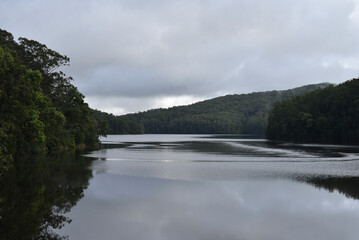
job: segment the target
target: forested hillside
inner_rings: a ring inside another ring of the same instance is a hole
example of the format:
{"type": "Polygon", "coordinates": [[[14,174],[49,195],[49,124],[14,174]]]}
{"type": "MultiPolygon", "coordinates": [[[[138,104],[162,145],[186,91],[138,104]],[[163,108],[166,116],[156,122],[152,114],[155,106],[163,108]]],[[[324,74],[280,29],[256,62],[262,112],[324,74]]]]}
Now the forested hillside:
{"type": "Polygon", "coordinates": [[[84,101],[84,96],[70,83],[72,79],[57,69],[69,64],[69,58],[58,53],[48,48],[44,45],[36,41],[23,38],[19,38],[19,42],[15,41],[11,33],[0,29],[0,152],[0,168],[6,168],[8,162],[20,155],[44,152],[51,150],[73,148],[81,146],[92,146],[98,142],[97,122],[93,119],[93,112],[84,101]]]}
{"type": "Polygon", "coordinates": [[[303,142],[334,143],[359,144],[359,78],[345,82],[339,85],[317,90],[291,99],[276,103],[269,117],[267,132],[267,138],[275,140],[289,140],[303,142]]]}
{"type": "Polygon", "coordinates": [[[120,116],[116,116],[98,111],[95,112],[95,118],[101,120],[108,122],[108,134],[114,134],[146,133],[153,134],[165,134],[170,133],[175,134],[182,133],[180,134],[190,133],[194,134],[205,133],[230,133],[253,134],[264,134],[264,130],[267,124],[267,118],[271,110],[273,105],[276,101],[290,98],[320,88],[328,87],[329,83],[321,83],[323,84],[310,85],[283,91],[278,91],[258,92],[249,94],[233,95],[229,95],[200,102],[187,106],[174,107],[167,109],[156,109],[138,113],[120,116]]]}

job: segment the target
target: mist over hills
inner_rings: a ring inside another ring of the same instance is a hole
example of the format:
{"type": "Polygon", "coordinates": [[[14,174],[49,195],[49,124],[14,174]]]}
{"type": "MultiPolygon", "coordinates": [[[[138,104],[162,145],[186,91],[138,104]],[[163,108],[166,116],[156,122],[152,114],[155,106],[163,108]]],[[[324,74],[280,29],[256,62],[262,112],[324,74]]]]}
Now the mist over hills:
{"type": "Polygon", "coordinates": [[[275,102],[282,100],[291,98],[317,89],[328,87],[331,83],[321,83],[308,85],[287,90],[277,91],[255,92],[247,94],[236,94],[223,96],[199,102],[185,106],[178,106],[165,109],[154,109],[138,113],[116,116],[96,110],[93,114],[97,120],[103,121],[107,124],[108,134],[140,134],[144,133],[149,134],[215,134],[219,133],[244,134],[254,134],[263,135],[266,127],[269,114],[272,109],[275,102]]]}

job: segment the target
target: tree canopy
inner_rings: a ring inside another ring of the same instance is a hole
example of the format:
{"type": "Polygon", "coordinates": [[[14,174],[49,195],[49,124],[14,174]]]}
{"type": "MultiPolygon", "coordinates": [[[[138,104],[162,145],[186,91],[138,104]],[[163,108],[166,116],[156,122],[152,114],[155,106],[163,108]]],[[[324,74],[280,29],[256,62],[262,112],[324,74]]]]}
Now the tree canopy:
{"type": "Polygon", "coordinates": [[[5,168],[8,162],[20,155],[43,152],[54,150],[96,145],[98,141],[97,123],[93,118],[93,112],[84,101],[84,97],[71,82],[72,78],[67,76],[58,69],[69,64],[69,58],[34,40],[29,40],[25,38],[19,38],[19,42],[15,41],[11,33],[0,29],[0,148],[1,168],[5,168]]]}
{"type": "Polygon", "coordinates": [[[271,110],[274,103],[278,100],[287,99],[300,94],[320,88],[328,86],[328,82],[323,84],[310,85],[283,91],[258,92],[249,94],[233,95],[229,95],[200,102],[187,106],[182,106],[165,109],[156,109],[134,114],[129,114],[121,116],[116,116],[98,111],[95,112],[95,118],[106,122],[108,127],[108,134],[134,134],[138,133],[165,134],[169,133],[176,134],[181,134],[224,133],[257,134],[264,135],[264,130],[267,124],[267,118],[271,110]]]}
{"type": "Polygon", "coordinates": [[[269,139],[276,140],[288,140],[302,142],[333,143],[359,144],[359,79],[356,78],[336,86],[330,86],[326,88],[317,90],[294,98],[276,103],[269,117],[267,130],[266,134],[269,139]]]}

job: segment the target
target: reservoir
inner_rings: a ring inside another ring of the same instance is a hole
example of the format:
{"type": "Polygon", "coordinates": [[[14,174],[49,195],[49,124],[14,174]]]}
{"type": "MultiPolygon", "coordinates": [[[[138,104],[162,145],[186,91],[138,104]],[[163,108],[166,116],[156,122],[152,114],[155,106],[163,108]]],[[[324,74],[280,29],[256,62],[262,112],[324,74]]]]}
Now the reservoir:
{"type": "Polygon", "coordinates": [[[2,184],[2,195],[12,197],[14,201],[2,203],[2,236],[11,236],[4,239],[24,239],[31,234],[59,239],[65,238],[77,240],[114,239],[144,239],[148,240],[167,239],[254,239],[326,239],[359,239],[359,149],[355,146],[300,144],[284,142],[273,142],[249,136],[231,135],[110,135],[101,139],[102,149],[95,151],[72,155],[58,155],[46,160],[28,161],[17,166],[16,171],[8,177],[6,186],[2,184]]]}

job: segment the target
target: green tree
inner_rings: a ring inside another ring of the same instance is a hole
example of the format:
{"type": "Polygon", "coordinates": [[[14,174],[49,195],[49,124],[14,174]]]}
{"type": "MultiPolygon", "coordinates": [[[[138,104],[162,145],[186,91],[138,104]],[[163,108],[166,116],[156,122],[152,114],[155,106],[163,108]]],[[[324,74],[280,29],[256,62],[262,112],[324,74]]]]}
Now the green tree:
{"type": "Polygon", "coordinates": [[[46,97],[42,94],[40,86],[41,80],[41,72],[29,70],[15,62],[13,58],[9,52],[0,47],[0,77],[1,81],[0,90],[0,106],[1,112],[0,127],[3,137],[2,148],[9,152],[10,154],[15,155],[21,151],[23,153],[40,152],[45,150],[45,143],[44,124],[40,119],[40,115],[41,109],[38,107],[46,101],[46,97]]]}
{"type": "Polygon", "coordinates": [[[19,38],[18,44],[10,33],[0,29],[0,43],[2,47],[0,69],[0,101],[1,107],[0,112],[2,116],[0,128],[6,137],[2,152],[15,156],[19,148],[25,153],[42,152],[48,150],[64,149],[77,147],[94,146],[98,143],[97,121],[94,120],[92,111],[84,101],[84,96],[71,83],[72,78],[67,76],[58,69],[69,64],[69,58],[34,40],[29,40],[25,38],[19,38]]]}
{"type": "Polygon", "coordinates": [[[264,135],[264,131],[267,124],[267,119],[274,104],[277,100],[288,99],[303,93],[315,90],[315,89],[329,86],[326,83],[322,84],[310,85],[284,91],[275,91],[235,95],[229,95],[200,102],[187,106],[182,106],[165,109],[155,109],[140,113],[117,116],[96,111],[94,117],[98,119],[108,121],[108,129],[110,134],[137,133],[163,133],[161,134],[173,133],[236,133],[264,135]]]}
{"type": "Polygon", "coordinates": [[[337,86],[330,86],[326,88],[317,90],[285,101],[279,102],[275,105],[268,119],[267,138],[275,140],[287,140],[305,142],[340,143],[359,144],[359,110],[358,106],[359,102],[359,79],[353,79],[337,86]]]}

